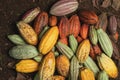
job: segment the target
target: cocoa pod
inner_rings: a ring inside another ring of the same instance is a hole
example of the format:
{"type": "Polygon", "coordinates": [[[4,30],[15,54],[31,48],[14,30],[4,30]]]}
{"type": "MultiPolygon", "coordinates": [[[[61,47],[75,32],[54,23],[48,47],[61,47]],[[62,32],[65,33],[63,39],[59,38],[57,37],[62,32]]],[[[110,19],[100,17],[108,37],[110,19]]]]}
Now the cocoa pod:
{"type": "Polygon", "coordinates": [[[88,39],[87,39],[83,41],[82,41],[78,47],[76,54],[77,57],[80,63],[84,63],[88,57],[90,50],[90,43],[88,39]]]}
{"type": "Polygon", "coordinates": [[[89,36],[90,40],[93,45],[96,45],[98,41],[97,32],[95,28],[93,27],[95,26],[90,26],[89,32],[89,36]]]}
{"type": "Polygon", "coordinates": [[[22,20],[23,21],[26,23],[29,23],[35,19],[40,12],[41,11],[39,7],[32,9],[26,12],[23,17],[22,20]]]}
{"type": "Polygon", "coordinates": [[[43,30],[43,26],[44,28],[48,23],[48,16],[47,12],[41,12],[36,19],[34,24],[34,28],[35,32],[39,35],[39,33],[43,30]]]}
{"type": "Polygon", "coordinates": [[[57,57],[56,60],[56,66],[58,73],[65,77],[67,77],[69,72],[70,63],[68,58],[64,55],[61,55],[57,57]]]}
{"type": "Polygon", "coordinates": [[[80,10],[79,16],[81,21],[88,24],[96,24],[98,21],[98,16],[96,15],[97,14],[92,11],[88,10],[82,10],[81,12],[80,10]]]}
{"type": "Polygon", "coordinates": [[[107,14],[105,13],[103,13],[99,15],[99,20],[96,25],[95,27],[97,28],[101,28],[105,31],[106,31],[108,23],[107,16],[107,14]]]}
{"type": "Polygon", "coordinates": [[[57,24],[57,17],[55,16],[51,16],[49,19],[49,25],[52,26],[56,26],[57,24]]]}
{"type": "Polygon", "coordinates": [[[85,69],[84,67],[80,69],[80,75],[79,73],[80,77],[80,80],[95,80],[95,77],[93,73],[90,69],[86,68],[85,69]]]}
{"type": "Polygon", "coordinates": [[[94,60],[96,59],[96,55],[94,51],[92,44],[90,48],[90,54],[89,52],[90,57],[94,60]]]}
{"type": "Polygon", "coordinates": [[[63,16],[73,12],[77,9],[79,4],[78,4],[77,0],[60,0],[54,4],[51,8],[50,10],[50,14],[58,16],[63,16]]]}
{"type": "Polygon", "coordinates": [[[60,42],[64,44],[68,45],[68,39],[67,38],[63,38],[58,40],[60,41],[60,42]]]}
{"type": "Polygon", "coordinates": [[[69,34],[69,22],[67,17],[62,17],[59,24],[59,28],[60,38],[64,38],[68,36],[69,34]]]}
{"type": "Polygon", "coordinates": [[[104,31],[102,30],[104,29],[99,28],[101,29],[97,29],[98,38],[100,45],[102,49],[105,53],[106,54],[110,57],[112,56],[113,51],[113,47],[111,41],[108,36],[106,32],[104,31]]]}
{"type": "Polygon", "coordinates": [[[76,38],[78,43],[82,42],[83,39],[79,36],[76,37],[78,38],[76,38]]]}
{"type": "Polygon", "coordinates": [[[98,45],[94,45],[96,46],[93,46],[94,53],[97,55],[100,55],[102,51],[101,50],[99,46],[98,45]]]}
{"type": "Polygon", "coordinates": [[[91,70],[92,70],[96,78],[97,76],[97,75],[99,72],[100,71],[98,67],[91,57],[88,56],[88,57],[84,63],[85,67],[86,67],[91,70]]]}
{"type": "Polygon", "coordinates": [[[118,44],[116,44],[112,41],[113,50],[113,54],[112,57],[117,60],[120,60],[120,56],[119,49],[117,45],[118,44]]]}
{"type": "Polygon", "coordinates": [[[73,15],[69,20],[69,25],[70,23],[69,28],[69,34],[73,34],[75,38],[76,37],[77,37],[79,33],[80,29],[80,21],[78,16],[77,15],[73,15]]]}
{"type": "Polygon", "coordinates": [[[106,55],[103,53],[99,56],[97,56],[97,58],[98,64],[101,69],[102,70],[103,70],[107,73],[109,77],[114,78],[116,78],[118,75],[118,71],[117,67],[111,58],[106,55]]]}
{"type": "Polygon", "coordinates": [[[28,24],[22,21],[19,21],[17,24],[17,26],[21,35],[25,40],[26,42],[32,45],[36,45],[38,41],[38,37],[33,28],[28,24]]]}
{"type": "Polygon", "coordinates": [[[119,34],[117,31],[115,34],[111,35],[109,35],[109,37],[113,42],[117,43],[118,42],[119,34]]]}
{"type": "Polygon", "coordinates": [[[115,16],[110,16],[109,20],[109,24],[108,29],[111,34],[115,34],[117,29],[117,21],[115,16]]]}
{"type": "Polygon", "coordinates": [[[80,31],[80,34],[83,39],[86,39],[88,36],[88,25],[86,24],[82,24],[80,31]]]}
{"type": "Polygon", "coordinates": [[[50,77],[53,76],[55,69],[55,57],[53,52],[49,52],[43,59],[42,63],[40,64],[39,71],[39,76],[40,80],[46,80],[50,77]]]}

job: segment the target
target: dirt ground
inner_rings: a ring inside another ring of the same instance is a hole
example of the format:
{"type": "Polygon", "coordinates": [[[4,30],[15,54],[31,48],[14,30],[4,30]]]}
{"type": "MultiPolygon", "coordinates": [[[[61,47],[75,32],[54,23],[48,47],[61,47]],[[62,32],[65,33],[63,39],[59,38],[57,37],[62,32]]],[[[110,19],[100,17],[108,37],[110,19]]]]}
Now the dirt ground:
{"type": "MultiPolygon", "coordinates": [[[[50,6],[56,2],[57,1],[59,0],[0,0],[0,80],[14,80],[10,77],[16,76],[16,73],[14,69],[10,69],[8,66],[9,63],[13,62],[11,63],[15,63],[18,61],[14,59],[13,60],[10,56],[9,58],[8,52],[10,48],[14,46],[7,38],[7,35],[10,34],[18,33],[16,26],[16,22],[18,22],[21,18],[22,16],[25,12],[26,11],[30,9],[38,6],[40,7],[42,11],[46,11],[49,12],[50,6]]],[[[93,10],[98,14],[102,13],[101,12],[101,11],[105,11],[109,13],[110,14],[114,14],[120,17],[119,13],[120,11],[117,12],[112,9],[110,8],[112,7],[110,7],[106,9],[102,9],[101,7],[101,10],[98,10],[93,7],[92,4],[91,0],[80,0],[84,2],[81,2],[78,10],[79,11],[81,9],[86,9],[93,10]]],[[[27,75],[32,77],[34,76],[34,72],[33,74],[29,74],[27,75]]],[[[120,78],[116,79],[111,79],[114,80],[120,80],[120,78]]],[[[120,45],[119,43],[118,41],[118,45],[120,45]]]]}

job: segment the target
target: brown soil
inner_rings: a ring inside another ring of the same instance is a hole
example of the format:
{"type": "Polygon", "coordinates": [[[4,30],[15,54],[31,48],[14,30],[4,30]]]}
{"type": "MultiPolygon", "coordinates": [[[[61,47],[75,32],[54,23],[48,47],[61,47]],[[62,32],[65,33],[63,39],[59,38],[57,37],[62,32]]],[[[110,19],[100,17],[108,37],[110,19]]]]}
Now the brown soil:
{"type": "MultiPolygon", "coordinates": [[[[16,73],[14,69],[10,69],[8,66],[8,62],[9,63],[13,62],[12,63],[16,62],[16,60],[11,58],[10,56],[9,58],[8,52],[10,48],[14,46],[7,38],[7,35],[10,34],[18,33],[16,26],[16,22],[18,22],[21,18],[21,17],[25,12],[26,11],[30,9],[35,7],[40,6],[40,7],[42,11],[46,11],[49,12],[49,9],[51,5],[57,1],[59,0],[0,0],[0,80],[13,80],[12,77],[16,76],[16,73]]],[[[80,3],[80,7],[79,7],[78,11],[81,9],[85,9],[94,10],[98,15],[102,11],[104,11],[108,12],[110,14],[114,14],[118,16],[120,16],[119,13],[120,11],[117,12],[115,11],[110,7],[106,9],[102,9],[102,7],[100,12],[100,10],[95,9],[92,5],[91,2],[91,0],[82,0],[80,1],[84,1],[80,3]]],[[[33,74],[29,74],[27,75],[32,77],[34,76],[34,72],[33,74]]],[[[120,80],[120,79],[111,79],[114,80],[120,80]]]]}

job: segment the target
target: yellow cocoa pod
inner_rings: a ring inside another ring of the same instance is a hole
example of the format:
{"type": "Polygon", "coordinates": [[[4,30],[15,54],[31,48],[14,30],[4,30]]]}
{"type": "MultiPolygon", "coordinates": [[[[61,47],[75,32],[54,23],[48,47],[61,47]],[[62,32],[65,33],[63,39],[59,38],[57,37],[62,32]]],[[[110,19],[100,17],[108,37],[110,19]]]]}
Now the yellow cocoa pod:
{"type": "Polygon", "coordinates": [[[43,59],[43,62],[40,64],[39,73],[40,80],[48,80],[49,77],[53,76],[55,69],[55,57],[53,52],[49,52],[43,59]]]}
{"type": "Polygon", "coordinates": [[[83,41],[82,41],[77,50],[77,51],[76,55],[80,63],[84,63],[88,57],[90,50],[90,43],[88,39],[87,39],[83,41]]]}
{"type": "Polygon", "coordinates": [[[69,72],[70,63],[68,58],[64,55],[61,55],[57,57],[56,60],[56,66],[58,73],[65,77],[67,77],[69,72]]]}
{"type": "Polygon", "coordinates": [[[20,33],[27,43],[31,44],[32,45],[36,45],[38,41],[38,39],[37,35],[31,26],[26,23],[22,21],[21,21],[17,23],[18,28],[20,33]]]}
{"type": "Polygon", "coordinates": [[[94,74],[90,69],[86,68],[81,68],[80,71],[80,80],[95,80],[94,74]]]}
{"type": "Polygon", "coordinates": [[[52,49],[56,42],[58,38],[59,31],[57,26],[53,26],[55,27],[51,27],[45,34],[45,36],[44,34],[39,44],[39,52],[45,55],[46,54],[52,49]]]}
{"type": "Polygon", "coordinates": [[[113,60],[103,53],[99,56],[97,56],[97,60],[100,68],[105,71],[108,75],[108,76],[112,78],[116,78],[118,75],[118,71],[117,67],[113,61],[113,60]]]}
{"type": "Polygon", "coordinates": [[[28,59],[30,60],[22,60],[18,63],[16,65],[16,70],[17,72],[28,73],[34,72],[38,70],[39,63],[35,62],[37,61],[32,60],[28,59]]]}

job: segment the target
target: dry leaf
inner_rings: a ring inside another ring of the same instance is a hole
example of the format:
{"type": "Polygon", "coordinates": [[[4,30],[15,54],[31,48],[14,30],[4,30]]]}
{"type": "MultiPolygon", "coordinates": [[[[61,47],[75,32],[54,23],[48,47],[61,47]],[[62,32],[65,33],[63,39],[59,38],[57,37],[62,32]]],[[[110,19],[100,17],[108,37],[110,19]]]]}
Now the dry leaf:
{"type": "Polygon", "coordinates": [[[117,12],[119,10],[120,6],[120,0],[113,0],[112,6],[117,12]]]}

